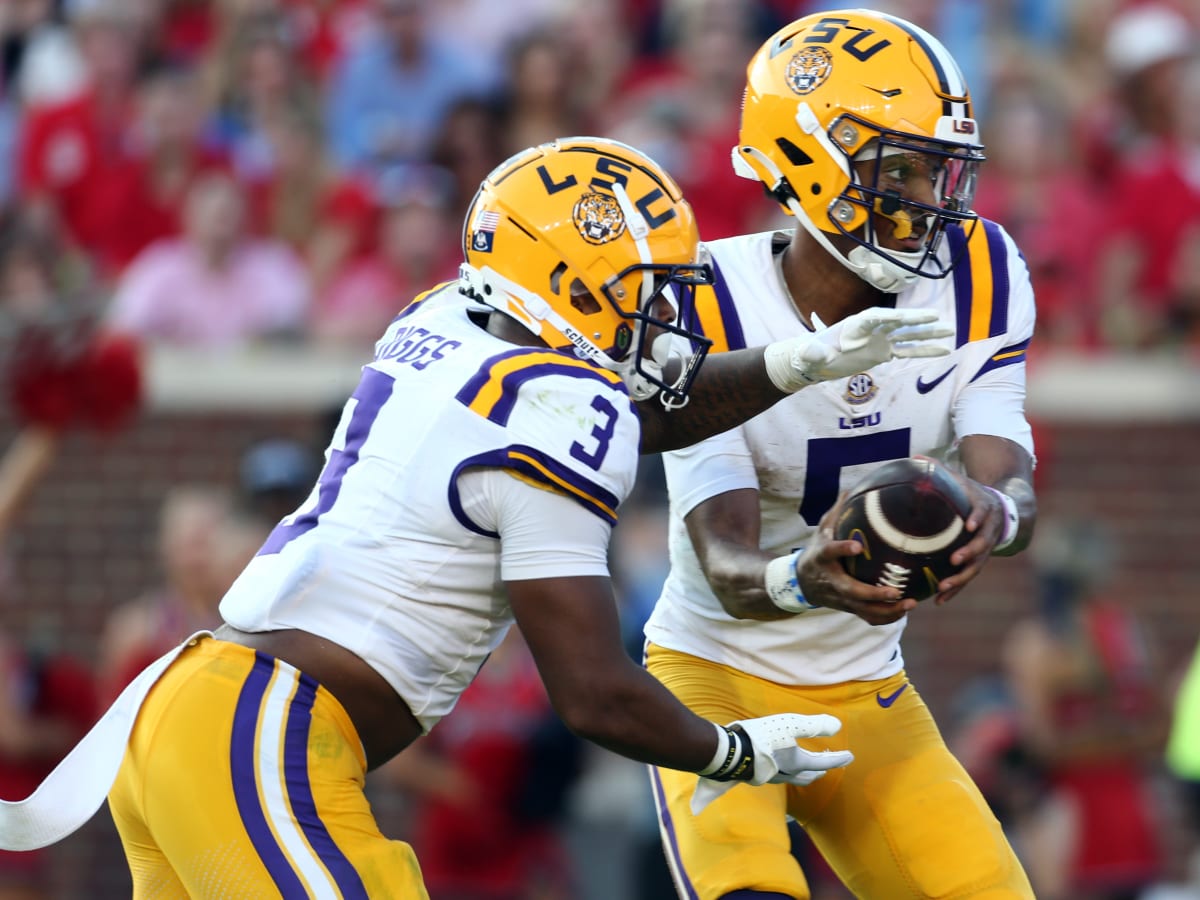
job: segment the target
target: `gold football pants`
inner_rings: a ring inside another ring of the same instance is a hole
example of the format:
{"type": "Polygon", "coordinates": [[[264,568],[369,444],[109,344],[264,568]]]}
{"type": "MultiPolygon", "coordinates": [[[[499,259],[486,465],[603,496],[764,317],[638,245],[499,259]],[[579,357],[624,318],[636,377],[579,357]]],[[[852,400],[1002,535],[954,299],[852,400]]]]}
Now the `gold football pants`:
{"type": "Polygon", "coordinates": [[[189,646],[161,677],[141,708],[109,803],[131,868],[135,900],[178,898],[387,898],[428,900],[416,859],[409,845],[382,836],[364,794],[365,759],[358,736],[343,708],[331,694],[291,666],[248,648],[206,637],[189,646]]]}
{"type": "Polygon", "coordinates": [[[881,681],[802,687],[779,685],[697,657],[648,645],[647,668],[697,714],[721,723],[780,713],[831,714],[843,722],[836,736],[801,742],[810,749],[851,749],[856,759],[806,787],[786,785],[737,785],[695,817],[688,807],[698,776],[673,770],[650,770],[666,854],[682,899],[713,900],[737,889],[761,890],[807,900],[811,895],[804,875],[791,853],[786,816],[795,817],[847,887],[861,900],[905,900],[909,898],[981,898],[1008,900],[1033,898],[1031,887],[999,824],[976,786],[946,747],[926,706],[902,673],[881,681]]]}

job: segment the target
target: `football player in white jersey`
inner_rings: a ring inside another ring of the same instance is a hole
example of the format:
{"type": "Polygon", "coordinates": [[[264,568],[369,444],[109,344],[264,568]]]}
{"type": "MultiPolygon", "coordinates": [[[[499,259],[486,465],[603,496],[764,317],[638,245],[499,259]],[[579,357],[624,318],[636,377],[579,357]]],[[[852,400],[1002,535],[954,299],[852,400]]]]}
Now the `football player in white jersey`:
{"type": "Polygon", "coordinates": [[[1024,415],[1025,353],[1034,329],[1034,297],[1022,255],[1002,227],[971,212],[976,173],[984,154],[966,85],[952,57],[934,37],[902,19],[858,8],[810,15],[785,26],[750,61],[735,164],[798,221],[793,230],[739,236],[710,243],[716,283],[697,299],[699,321],[715,352],[821,332],[870,306],[931,310],[955,325],[943,358],[900,359],[798,392],[743,425],[664,458],[670,497],[671,571],[646,629],[648,668],[697,714],[719,721],[791,711],[837,714],[845,727],[820,745],[833,750],[852,746],[857,760],[802,791],[783,784],[755,791],[701,783],[690,772],[652,770],[664,845],[681,898],[809,898],[811,889],[790,850],[786,816],[798,821],[854,896],[879,900],[925,897],[1031,898],[1030,885],[995,816],[945,745],[920,695],[907,679],[899,640],[915,601],[896,590],[882,602],[857,595],[831,548],[830,527],[838,497],[882,463],[922,453],[951,463],[972,498],[971,541],[955,554],[963,571],[940,583],[936,603],[946,602],[972,580],[991,555],[1012,555],[1028,545],[1035,518],[1032,433],[1024,415]],[[696,793],[719,796],[700,815],[687,815],[696,793]]]}
{"type": "MultiPolygon", "coordinates": [[[[695,289],[712,281],[690,208],[661,167],[626,145],[594,138],[572,138],[530,149],[503,163],[483,183],[465,222],[462,277],[419,296],[387,329],[341,417],[317,483],[302,507],[282,520],[221,602],[222,628],[196,635],[146,669],[35,794],[18,803],[0,802],[0,848],[41,847],[79,827],[107,796],[132,872],[135,897],[426,897],[412,849],[379,833],[363,790],[365,772],[394,756],[445,717],[514,620],[521,625],[557,712],[576,733],[634,759],[700,774],[706,782],[806,784],[853,759],[846,749],[812,751],[798,741],[835,734],[836,717],[783,714],[717,723],[696,716],[623,652],[606,560],[610,531],[633,484],[638,453],[713,433],[797,389],[779,385],[779,370],[804,386],[898,357],[946,352],[930,343],[944,331],[929,311],[870,310],[819,336],[799,336],[771,348],[727,355],[696,395],[707,397],[711,410],[684,407],[708,342],[693,330],[695,289]]],[[[887,595],[883,589],[860,585],[863,602],[887,595]]]]}

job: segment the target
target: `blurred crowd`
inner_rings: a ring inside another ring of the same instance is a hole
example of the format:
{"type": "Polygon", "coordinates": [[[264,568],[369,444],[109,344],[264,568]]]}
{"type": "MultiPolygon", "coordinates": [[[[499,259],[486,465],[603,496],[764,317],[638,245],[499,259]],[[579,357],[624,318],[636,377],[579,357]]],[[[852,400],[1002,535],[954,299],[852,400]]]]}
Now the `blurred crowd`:
{"type": "MultiPolygon", "coordinates": [[[[385,324],[421,291],[457,275],[461,219],[482,177],[515,151],[560,135],[603,134],[645,149],[679,180],[707,239],[788,224],[785,217],[730,168],[746,62],[764,38],[793,17],[846,4],[752,0],[0,0],[0,335],[56,317],[90,316],[146,342],[222,353],[262,341],[367,352],[385,324]]],[[[966,70],[987,150],[975,208],[1005,225],[1025,253],[1039,297],[1038,352],[1137,353],[1186,358],[1200,354],[1200,8],[1184,0],[881,0],[875,4],[937,33],[966,70]]],[[[1005,646],[1005,683],[964,697],[972,712],[953,739],[994,802],[1046,898],[1131,898],[1170,875],[1153,778],[1171,727],[1170,696],[1139,622],[1046,557],[1040,617],[1017,625],[1005,646]]],[[[561,900],[594,896],[580,885],[613,873],[581,870],[560,825],[580,805],[625,827],[630,900],[671,897],[642,773],[592,757],[559,731],[518,634],[463,699],[461,718],[426,748],[376,776],[379,790],[405,796],[403,816],[439,900],[561,900]]],[[[34,647],[0,645],[0,796],[22,797],[132,674],[178,638],[214,622],[216,601],[272,524],[305,496],[320,462],[318,448],[271,440],[246,451],[237,485],[184,485],[163,498],[158,547],[163,581],[113,613],[93,671],[34,647]]],[[[652,467],[616,538],[614,565],[634,654],[666,567],[661,490],[652,467]]],[[[45,897],[44,857],[0,855],[0,899],[45,897]]],[[[1194,796],[1200,776],[1195,740],[1172,757],[1194,796]]],[[[796,838],[819,896],[842,897],[796,838]]]]}
{"type": "MultiPolygon", "coordinates": [[[[125,0],[8,0],[0,6],[0,287],[8,313],[29,313],[31,284],[42,280],[99,308],[116,324],[150,340],[217,349],[256,340],[314,341],[368,348],[383,324],[418,291],[456,275],[461,217],[483,175],[513,152],[556,136],[591,132],[623,139],[647,151],[677,178],[696,209],[704,237],[716,238],[785,221],[730,169],[745,62],[764,37],[795,16],[839,4],[776,0],[510,0],[125,0]]],[[[1194,351],[1200,332],[1200,82],[1195,4],[1120,0],[992,0],[986,3],[907,0],[878,4],[938,33],[967,70],[988,151],[976,208],[1006,225],[1029,256],[1040,306],[1039,342],[1046,348],[1194,351]]]]}

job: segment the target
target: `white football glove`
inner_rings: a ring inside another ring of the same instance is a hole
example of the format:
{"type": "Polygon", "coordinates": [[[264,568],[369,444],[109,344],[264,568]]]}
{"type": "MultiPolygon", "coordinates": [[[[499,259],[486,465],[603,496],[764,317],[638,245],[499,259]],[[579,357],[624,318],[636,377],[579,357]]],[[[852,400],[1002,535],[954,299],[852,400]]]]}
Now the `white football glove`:
{"type": "Polygon", "coordinates": [[[772,343],[765,348],[765,359],[768,376],[780,390],[791,393],[811,384],[852,376],[894,358],[911,357],[936,357],[948,355],[951,350],[931,342],[953,335],[954,329],[940,321],[935,310],[873,307],[848,317],[827,328],[814,313],[812,319],[816,332],[772,343]]]}
{"type": "Polygon", "coordinates": [[[787,713],[732,722],[727,728],[736,741],[744,742],[739,754],[712,776],[700,778],[691,800],[692,815],[699,815],[707,805],[738,783],[757,785],[768,783],[784,783],[805,786],[824,776],[827,770],[847,765],[855,759],[850,751],[809,751],[799,746],[796,740],[835,735],[841,728],[841,721],[829,714],[805,715],[787,713]],[[749,766],[744,765],[746,756],[752,761],[749,766]]]}

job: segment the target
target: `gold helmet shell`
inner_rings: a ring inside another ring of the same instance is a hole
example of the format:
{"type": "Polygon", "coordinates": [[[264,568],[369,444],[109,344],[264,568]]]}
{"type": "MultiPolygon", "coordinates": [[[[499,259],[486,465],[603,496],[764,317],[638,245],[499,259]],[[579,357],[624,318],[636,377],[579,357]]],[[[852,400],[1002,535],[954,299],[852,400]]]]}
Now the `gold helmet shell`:
{"type": "Polygon", "coordinates": [[[659,391],[680,402],[709,342],[689,327],[695,320],[692,299],[695,285],[712,283],[711,267],[704,262],[695,217],[676,184],[656,162],[621,142],[592,137],[562,138],[519,153],[496,168],[483,182],[466,215],[463,234],[464,256],[461,281],[463,291],[515,319],[553,348],[567,349],[623,375],[637,397],[659,391]],[[667,359],[654,338],[664,333],[690,340],[692,354],[669,379],[662,371],[667,359]]]}
{"type": "Polygon", "coordinates": [[[977,217],[971,210],[979,165],[984,156],[968,88],[953,57],[937,39],[903,19],[863,8],[810,14],[782,28],[759,49],[748,66],[738,145],[733,150],[734,166],[740,175],[762,182],[773,197],[832,253],[863,277],[885,290],[909,285],[917,276],[944,277],[954,264],[936,253],[946,227],[972,227],[977,217]],[[934,182],[930,201],[918,202],[888,187],[882,169],[897,154],[918,161],[921,174],[934,182]],[[918,226],[925,240],[917,251],[896,251],[879,246],[873,212],[899,225],[901,238],[918,226]],[[847,236],[839,251],[830,237],[847,236]]]}

